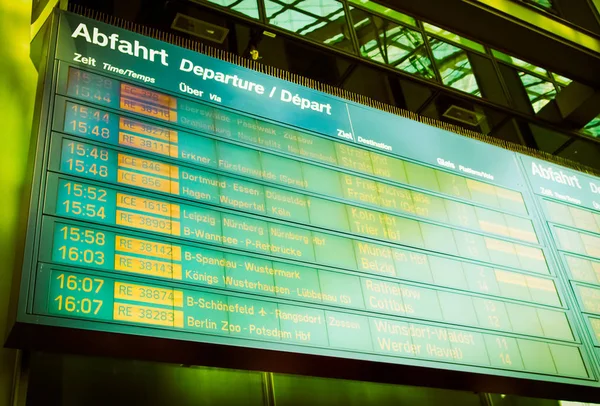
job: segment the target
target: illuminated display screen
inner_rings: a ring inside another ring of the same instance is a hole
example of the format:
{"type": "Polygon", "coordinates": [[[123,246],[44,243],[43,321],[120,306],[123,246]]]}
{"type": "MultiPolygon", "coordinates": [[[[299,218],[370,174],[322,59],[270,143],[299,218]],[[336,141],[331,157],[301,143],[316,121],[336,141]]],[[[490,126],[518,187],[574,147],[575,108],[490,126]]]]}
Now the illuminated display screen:
{"type": "Polygon", "coordinates": [[[34,261],[24,263],[19,322],[140,336],[317,355],[594,387],[598,387],[598,361],[593,347],[600,346],[600,197],[579,192],[584,175],[260,74],[64,12],[61,19],[51,90],[47,128],[39,135],[38,205],[32,210],[29,243],[34,261]],[[154,46],[142,61],[130,54],[132,66],[116,68],[115,49],[99,48],[85,28],[93,25],[154,46]],[[204,59],[204,67],[189,68],[191,56],[204,59]],[[78,59],[84,51],[98,61],[85,63],[78,59]],[[231,72],[219,81],[217,68],[231,72]],[[422,142],[409,134],[420,130],[422,142]],[[189,91],[192,82],[203,91],[189,91]]]}

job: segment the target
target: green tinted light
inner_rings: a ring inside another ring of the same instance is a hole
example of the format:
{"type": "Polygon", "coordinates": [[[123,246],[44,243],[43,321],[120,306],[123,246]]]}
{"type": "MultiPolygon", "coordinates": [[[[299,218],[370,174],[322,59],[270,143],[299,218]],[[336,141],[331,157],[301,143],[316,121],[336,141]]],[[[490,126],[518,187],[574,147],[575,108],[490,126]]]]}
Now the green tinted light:
{"type": "Polygon", "coordinates": [[[426,31],[430,33],[441,37],[446,40],[455,44],[467,47],[478,52],[485,53],[485,48],[483,45],[460,36],[459,35],[443,29],[428,23],[424,22],[424,27],[426,31]]]}
{"type": "Polygon", "coordinates": [[[368,10],[386,17],[396,22],[407,24],[416,27],[416,20],[412,17],[374,2],[369,0],[349,0],[349,3],[355,4],[368,10]]]}
{"type": "Polygon", "coordinates": [[[572,80],[570,79],[555,73],[552,73],[554,80],[559,84],[565,86],[567,86],[572,83],[572,80]]]}
{"type": "Polygon", "coordinates": [[[516,67],[524,69],[542,76],[548,77],[548,72],[544,69],[540,67],[534,65],[512,56],[506,54],[496,50],[492,50],[493,55],[499,60],[500,60],[516,67]]]}
{"type": "Polygon", "coordinates": [[[522,1],[541,7],[545,9],[553,9],[553,4],[551,0],[522,0],[522,1]]]}
{"type": "Polygon", "coordinates": [[[600,135],[600,115],[592,120],[583,128],[583,132],[593,137],[599,137],[600,135]]]}

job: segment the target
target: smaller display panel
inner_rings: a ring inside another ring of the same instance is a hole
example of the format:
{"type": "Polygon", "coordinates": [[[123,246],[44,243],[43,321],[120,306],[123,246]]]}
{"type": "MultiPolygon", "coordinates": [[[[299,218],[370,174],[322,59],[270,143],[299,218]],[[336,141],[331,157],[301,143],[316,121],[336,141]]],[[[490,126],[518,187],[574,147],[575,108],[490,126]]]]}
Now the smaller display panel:
{"type": "Polygon", "coordinates": [[[571,170],[529,158],[523,160],[538,197],[544,219],[548,222],[553,241],[559,251],[561,265],[565,270],[565,275],[570,281],[570,287],[575,298],[573,306],[584,314],[584,326],[587,331],[587,335],[596,347],[600,346],[599,336],[600,328],[599,320],[600,309],[600,196],[596,179],[571,170]]]}

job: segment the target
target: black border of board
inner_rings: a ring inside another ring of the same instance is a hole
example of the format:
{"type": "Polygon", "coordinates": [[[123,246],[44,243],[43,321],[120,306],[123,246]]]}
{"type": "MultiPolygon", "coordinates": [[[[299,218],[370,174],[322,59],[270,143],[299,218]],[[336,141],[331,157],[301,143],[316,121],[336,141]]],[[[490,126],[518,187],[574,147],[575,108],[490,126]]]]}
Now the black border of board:
{"type": "Polygon", "coordinates": [[[600,397],[600,387],[593,387],[522,379],[404,365],[375,363],[366,361],[233,346],[163,339],[148,337],[33,324],[17,322],[11,332],[6,343],[7,347],[55,353],[111,357],[204,366],[250,370],[320,377],[440,388],[482,392],[503,393],[552,399],[597,402],[600,397]]]}

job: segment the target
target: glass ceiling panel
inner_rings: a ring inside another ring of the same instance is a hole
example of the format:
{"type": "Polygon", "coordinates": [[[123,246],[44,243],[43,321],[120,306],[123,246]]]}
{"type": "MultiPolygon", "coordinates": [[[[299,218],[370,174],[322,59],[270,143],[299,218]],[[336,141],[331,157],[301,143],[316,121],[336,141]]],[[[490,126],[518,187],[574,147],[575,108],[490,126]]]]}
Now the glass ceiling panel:
{"type": "Polygon", "coordinates": [[[479,43],[475,42],[451,32],[425,22],[423,22],[424,27],[426,31],[432,34],[437,35],[441,37],[450,42],[467,47],[478,52],[485,53],[485,47],[479,43]]]}
{"type": "Polygon", "coordinates": [[[349,36],[348,26],[342,3],[334,0],[264,0],[268,23],[283,29],[291,31],[316,41],[352,52],[352,43],[349,36]]]}
{"type": "Polygon", "coordinates": [[[512,56],[506,54],[496,50],[492,50],[493,55],[498,59],[512,65],[546,77],[548,77],[548,72],[544,69],[540,67],[534,65],[512,56]]]}
{"type": "Polygon", "coordinates": [[[432,37],[428,37],[433,54],[436,66],[445,85],[464,92],[478,96],[482,96],[479,88],[468,57],[467,51],[432,37]]]}
{"type": "Polygon", "coordinates": [[[257,0],[206,0],[206,1],[229,9],[253,18],[258,19],[259,15],[257,0]]]}
{"type": "Polygon", "coordinates": [[[360,53],[363,57],[392,66],[402,71],[420,76],[427,79],[435,79],[435,74],[425,46],[424,40],[421,33],[360,9],[351,7],[351,14],[360,47],[360,53]]]}
{"type": "Polygon", "coordinates": [[[553,4],[552,0],[521,0],[521,1],[534,5],[541,7],[545,9],[549,9],[549,10],[553,9],[553,4]]]}
{"type": "Polygon", "coordinates": [[[550,82],[524,72],[519,72],[519,75],[534,110],[536,114],[547,104],[556,97],[556,89],[553,83],[550,82]]]}
{"type": "Polygon", "coordinates": [[[414,18],[407,15],[399,12],[395,10],[390,9],[384,6],[369,0],[348,0],[349,3],[357,5],[367,9],[375,13],[380,14],[393,21],[402,23],[410,25],[414,27],[417,27],[416,21],[414,18]]]}
{"type": "Polygon", "coordinates": [[[583,128],[583,132],[593,137],[599,137],[600,135],[600,116],[598,116],[591,121],[583,128]]]}
{"type": "Polygon", "coordinates": [[[554,80],[559,84],[564,86],[568,86],[571,82],[572,84],[572,80],[563,76],[553,73],[554,80]]]}

